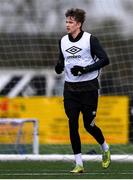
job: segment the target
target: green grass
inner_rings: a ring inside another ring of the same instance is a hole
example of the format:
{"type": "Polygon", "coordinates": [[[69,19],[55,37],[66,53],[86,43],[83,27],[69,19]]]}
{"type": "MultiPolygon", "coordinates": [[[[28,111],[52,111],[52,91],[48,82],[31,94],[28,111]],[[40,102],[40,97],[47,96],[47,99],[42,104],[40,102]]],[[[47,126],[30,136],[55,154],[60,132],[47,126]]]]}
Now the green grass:
{"type": "MultiPolygon", "coordinates": [[[[69,145],[42,145],[40,149],[40,154],[54,154],[52,153],[57,154],[73,154],[72,151],[71,146],[69,145]]],[[[132,154],[133,152],[133,144],[129,144],[125,145],[118,144],[116,145],[110,145],[111,153],[114,154],[132,154]]],[[[99,145],[92,145],[82,144],[82,152],[83,154],[87,154],[89,152],[93,150],[98,154],[101,154],[101,150],[99,145]]]]}
{"type": "Polygon", "coordinates": [[[85,169],[85,173],[79,174],[78,175],[72,174],[69,171],[73,168],[73,164],[69,162],[31,162],[27,161],[29,162],[1,162],[0,165],[0,178],[3,179],[105,179],[118,179],[116,178],[126,179],[133,178],[133,163],[118,163],[112,162],[111,166],[107,169],[105,170],[101,168],[101,164],[97,162],[86,162],[84,163],[85,169]]]}
{"type": "MultiPolygon", "coordinates": [[[[85,172],[86,173],[78,174],[79,175],[71,174],[69,171],[73,169],[74,165],[74,162],[70,161],[69,162],[57,161],[52,162],[42,161],[11,161],[7,162],[0,162],[0,179],[121,179],[133,179],[133,163],[121,162],[115,162],[113,161],[108,169],[102,169],[101,164],[101,162],[89,162],[91,161],[84,162],[85,172]]],[[[43,145],[40,149],[41,154],[51,154],[55,153],[68,154],[72,154],[72,151],[70,145],[43,145]]],[[[132,154],[133,152],[133,144],[129,144],[127,145],[111,145],[111,153],[114,154],[132,154]]],[[[97,145],[82,145],[82,150],[83,154],[87,154],[85,153],[90,152],[93,150],[98,154],[101,152],[99,146],[97,145]]]]}

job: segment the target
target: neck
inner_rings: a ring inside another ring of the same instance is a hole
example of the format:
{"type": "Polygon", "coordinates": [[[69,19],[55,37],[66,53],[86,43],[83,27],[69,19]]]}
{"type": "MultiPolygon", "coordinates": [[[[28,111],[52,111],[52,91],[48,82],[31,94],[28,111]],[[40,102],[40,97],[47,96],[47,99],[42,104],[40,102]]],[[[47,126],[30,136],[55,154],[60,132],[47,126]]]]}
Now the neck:
{"type": "Polygon", "coordinates": [[[72,33],[71,36],[75,39],[81,31],[79,28],[78,30],[72,33]]]}

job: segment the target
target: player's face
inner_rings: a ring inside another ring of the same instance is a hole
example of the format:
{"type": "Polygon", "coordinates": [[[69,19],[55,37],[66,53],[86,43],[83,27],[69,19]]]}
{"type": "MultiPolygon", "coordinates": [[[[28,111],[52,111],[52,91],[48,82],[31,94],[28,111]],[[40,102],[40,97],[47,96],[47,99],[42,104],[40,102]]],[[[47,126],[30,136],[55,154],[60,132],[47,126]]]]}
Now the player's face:
{"type": "Polygon", "coordinates": [[[80,30],[81,24],[82,23],[75,21],[77,20],[73,19],[75,18],[70,16],[66,18],[66,27],[67,33],[72,34],[73,34],[78,31],[80,30]]]}

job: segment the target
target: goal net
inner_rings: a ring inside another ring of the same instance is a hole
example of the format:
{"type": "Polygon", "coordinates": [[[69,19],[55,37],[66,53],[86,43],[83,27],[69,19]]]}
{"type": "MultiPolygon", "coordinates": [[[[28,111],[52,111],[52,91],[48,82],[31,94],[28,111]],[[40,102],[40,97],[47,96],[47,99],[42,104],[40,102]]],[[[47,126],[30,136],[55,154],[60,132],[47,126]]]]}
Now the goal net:
{"type": "Polygon", "coordinates": [[[17,119],[5,118],[1,118],[0,121],[0,154],[39,154],[39,149],[38,132],[38,124],[37,120],[31,119],[17,119]]]}
{"type": "MultiPolygon", "coordinates": [[[[103,0],[85,1],[87,0],[61,1],[27,0],[16,1],[5,0],[0,2],[1,11],[0,12],[0,118],[10,118],[10,120],[0,120],[0,147],[3,146],[0,150],[0,154],[7,153],[14,153],[25,154],[29,153],[38,154],[36,147],[36,143],[38,144],[37,136],[34,124],[37,124],[31,119],[37,118],[39,122],[39,129],[40,155],[46,155],[50,160],[49,154],[72,154],[69,138],[68,131],[67,119],[64,112],[62,95],[63,95],[64,74],[58,76],[54,71],[54,67],[58,59],[58,43],[60,38],[66,34],[65,25],[65,18],[64,14],[67,8],[75,7],[75,4],[86,11],[86,21],[83,28],[86,31],[91,33],[97,37],[108,54],[110,61],[110,65],[102,69],[99,79],[101,87],[100,91],[101,97],[96,121],[100,126],[107,140],[111,145],[111,152],[115,155],[126,155],[120,160],[129,160],[128,154],[132,154],[133,150],[133,84],[133,65],[132,61],[133,55],[133,27],[131,14],[132,0],[116,0],[118,1],[111,0],[107,1],[103,0]],[[32,121],[26,120],[22,119],[28,117],[32,121]],[[18,121],[11,120],[18,117],[18,121]]],[[[101,153],[99,146],[89,136],[82,128],[81,131],[82,146],[83,154],[91,154],[96,155],[101,153]]],[[[72,157],[63,157],[67,160],[72,157]]],[[[54,155],[53,158],[61,159],[54,155]]],[[[97,159],[93,155],[93,159],[97,159]]]]}

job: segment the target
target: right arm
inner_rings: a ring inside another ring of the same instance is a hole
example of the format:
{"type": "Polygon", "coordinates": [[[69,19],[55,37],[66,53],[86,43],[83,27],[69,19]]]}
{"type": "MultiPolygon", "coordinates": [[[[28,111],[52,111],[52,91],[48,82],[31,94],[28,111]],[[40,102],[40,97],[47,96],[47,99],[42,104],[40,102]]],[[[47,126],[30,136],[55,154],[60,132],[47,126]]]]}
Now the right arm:
{"type": "Polygon", "coordinates": [[[74,66],[71,70],[72,74],[75,76],[76,76],[90,72],[101,69],[103,67],[109,64],[109,59],[106,53],[99,42],[97,38],[91,35],[90,41],[91,47],[91,53],[93,60],[95,56],[97,58],[100,60],[94,62],[94,63],[85,67],[79,66],[74,66]]]}
{"type": "Polygon", "coordinates": [[[59,42],[59,59],[55,67],[55,71],[57,74],[61,74],[63,72],[64,68],[64,58],[61,48],[61,39],[59,42]]]}

